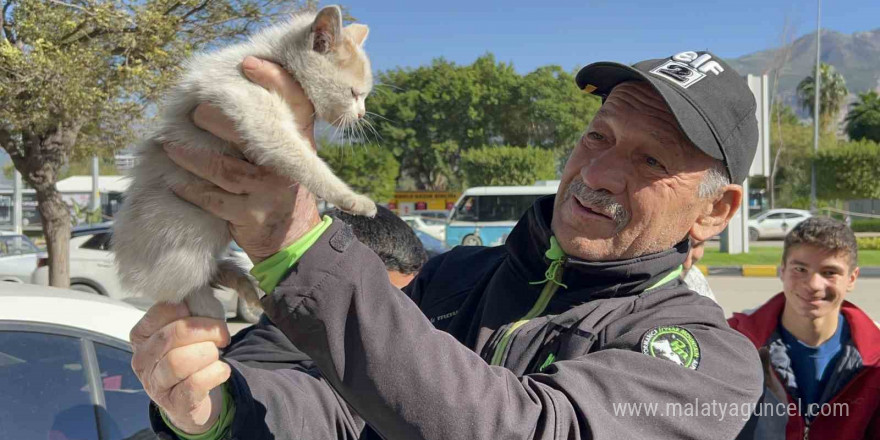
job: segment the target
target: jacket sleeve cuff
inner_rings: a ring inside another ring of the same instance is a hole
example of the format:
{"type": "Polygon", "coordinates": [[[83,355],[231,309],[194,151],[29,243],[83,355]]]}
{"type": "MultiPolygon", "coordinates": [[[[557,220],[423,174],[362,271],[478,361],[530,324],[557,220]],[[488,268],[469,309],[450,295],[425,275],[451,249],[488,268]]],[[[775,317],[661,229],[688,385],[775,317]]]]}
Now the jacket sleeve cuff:
{"type": "Polygon", "coordinates": [[[299,239],[291,245],[256,265],[251,269],[251,273],[257,280],[261,289],[267,294],[271,293],[284,277],[287,273],[332,224],[332,218],[328,216],[324,216],[322,222],[314,227],[299,239]]]}
{"type": "Polygon", "coordinates": [[[232,423],[235,412],[235,405],[228,388],[228,386],[225,382],[222,386],[222,407],[220,417],[209,430],[201,434],[188,434],[178,429],[168,420],[164,411],[159,411],[163,422],[179,438],[185,440],[219,440],[223,438],[228,430],[232,423]]]}

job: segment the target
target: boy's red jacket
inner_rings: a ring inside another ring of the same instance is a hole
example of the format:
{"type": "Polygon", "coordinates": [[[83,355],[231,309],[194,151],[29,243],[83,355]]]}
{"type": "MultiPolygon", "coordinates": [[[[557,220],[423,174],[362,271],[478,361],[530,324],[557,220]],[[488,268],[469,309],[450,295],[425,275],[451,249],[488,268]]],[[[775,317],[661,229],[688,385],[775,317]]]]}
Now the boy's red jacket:
{"type": "MultiPolygon", "coordinates": [[[[851,339],[850,343],[856,349],[847,351],[837,362],[836,370],[845,369],[850,378],[847,382],[838,386],[838,390],[823,409],[827,412],[834,412],[834,404],[846,404],[837,408],[838,414],[826,415],[820,413],[808,424],[798,408],[797,416],[790,416],[786,428],[786,438],[799,440],[808,438],[845,440],[850,439],[880,439],[880,329],[863,311],[848,301],[844,301],[841,310],[850,328],[851,339]]],[[[785,304],[785,296],[780,293],[751,314],[735,313],[728,321],[730,326],[747,336],[757,348],[766,347],[780,338],[777,330],[785,304]]],[[[780,373],[785,363],[772,362],[776,374],[785,387],[786,381],[780,373]]],[[[788,393],[789,404],[797,405],[797,401],[788,393]]]]}

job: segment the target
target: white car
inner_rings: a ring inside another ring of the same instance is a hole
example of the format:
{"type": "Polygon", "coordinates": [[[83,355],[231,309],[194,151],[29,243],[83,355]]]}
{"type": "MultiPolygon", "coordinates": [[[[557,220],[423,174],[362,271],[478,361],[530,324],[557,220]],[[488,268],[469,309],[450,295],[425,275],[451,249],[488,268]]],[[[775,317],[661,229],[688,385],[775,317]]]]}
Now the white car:
{"type": "MultiPolygon", "coordinates": [[[[70,289],[89,293],[98,294],[125,301],[144,310],[153,304],[152,299],[127,292],[122,287],[119,280],[113,253],[110,249],[110,243],[112,239],[112,230],[109,226],[101,231],[94,231],[89,235],[80,235],[70,239],[70,289]]],[[[224,288],[216,288],[213,293],[223,303],[227,318],[239,317],[248,322],[257,322],[262,310],[248,306],[234,291],[224,288]]],[[[44,262],[32,273],[31,282],[38,285],[49,286],[48,267],[44,262]]]]}
{"type": "Polygon", "coordinates": [[[18,283],[29,283],[30,281],[32,272],[36,269],[39,259],[45,255],[27,236],[6,231],[0,231],[0,281],[18,283]]]}
{"type": "Polygon", "coordinates": [[[150,429],[148,411],[149,398],[131,368],[132,351],[129,342],[129,331],[143,315],[142,311],[116,300],[80,292],[25,284],[0,283],[0,389],[4,395],[0,402],[0,439],[157,439],[150,429]]]}
{"type": "Polygon", "coordinates": [[[812,216],[810,212],[805,210],[791,209],[772,209],[756,215],[748,220],[749,234],[749,239],[752,241],[768,238],[784,238],[796,225],[812,216]]]}
{"type": "Polygon", "coordinates": [[[445,230],[446,228],[445,221],[437,219],[423,217],[416,215],[405,215],[399,217],[403,220],[415,230],[423,232],[441,241],[445,241],[445,230]]]}

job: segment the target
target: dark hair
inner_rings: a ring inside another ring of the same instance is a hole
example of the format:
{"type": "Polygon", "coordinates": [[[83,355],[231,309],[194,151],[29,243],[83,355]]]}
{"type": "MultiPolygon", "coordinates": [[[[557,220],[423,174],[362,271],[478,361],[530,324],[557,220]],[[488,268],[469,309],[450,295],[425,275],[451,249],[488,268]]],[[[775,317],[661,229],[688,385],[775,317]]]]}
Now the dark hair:
{"type": "Polygon", "coordinates": [[[410,226],[387,208],[377,205],[377,215],[372,218],[345,213],[337,208],[326,211],[325,214],[332,216],[342,221],[351,227],[355,236],[378,255],[388,269],[405,274],[411,274],[419,271],[428,258],[423,245],[410,226]]]}
{"type": "Polygon", "coordinates": [[[793,247],[799,245],[811,245],[823,249],[840,253],[846,253],[852,271],[858,264],[858,245],[853,231],[843,222],[827,217],[812,217],[796,225],[785,237],[782,263],[785,265],[789,250],[793,247]]]}

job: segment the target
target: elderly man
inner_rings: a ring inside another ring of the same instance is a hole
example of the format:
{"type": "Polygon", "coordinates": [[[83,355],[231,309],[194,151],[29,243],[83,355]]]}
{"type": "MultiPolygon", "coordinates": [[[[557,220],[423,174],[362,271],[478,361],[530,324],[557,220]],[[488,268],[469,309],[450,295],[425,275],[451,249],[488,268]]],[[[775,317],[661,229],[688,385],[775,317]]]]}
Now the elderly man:
{"type": "MultiPolygon", "coordinates": [[[[255,274],[276,274],[261,280],[268,288],[262,303],[268,316],[314,363],[314,369],[298,364],[251,366],[217,354],[229,339],[225,323],[189,316],[183,306],[156,305],[133,330],[134,368],[154,402],[151,413],[156,431],[183,438],[310,439],[314,438],[457,439],[554,439],[733,438],[741,430],[763,388],[758,354],[748,340],[727,326],[721,307],[689,290],[679,278],[691,237],[702,241],[722,231],[741,202],[743,181],[754,154],[757,136],[754,100],[742,77],[709,52],[685,52],[629,66],[605,62],[588,65],[576,77],[583,91],[604,97],[604,104],[569,156],[557,196],[539,199],[517,224],[503,247],[459,247],[431,261],[402,293],[390,285],[382,263],[340,223],[318,217],[312,195],[268,171],[238,160],[168,148],[174,161],[212,183],[175,189],[181,197],[229,221],[234,237],[256,263],[255,274]]],[[[298,114],[308,116],[312,110],[290,77],[269,63],[247,58],[243,69],[251,80],[286,97],[298,114]]],[[[219,110],[202,105],[193,116],[200,126],[231,141],[238,140],[219,110]]],[[[311,125],[302,127],[304,137],[311,134],[311,125]]]]}

